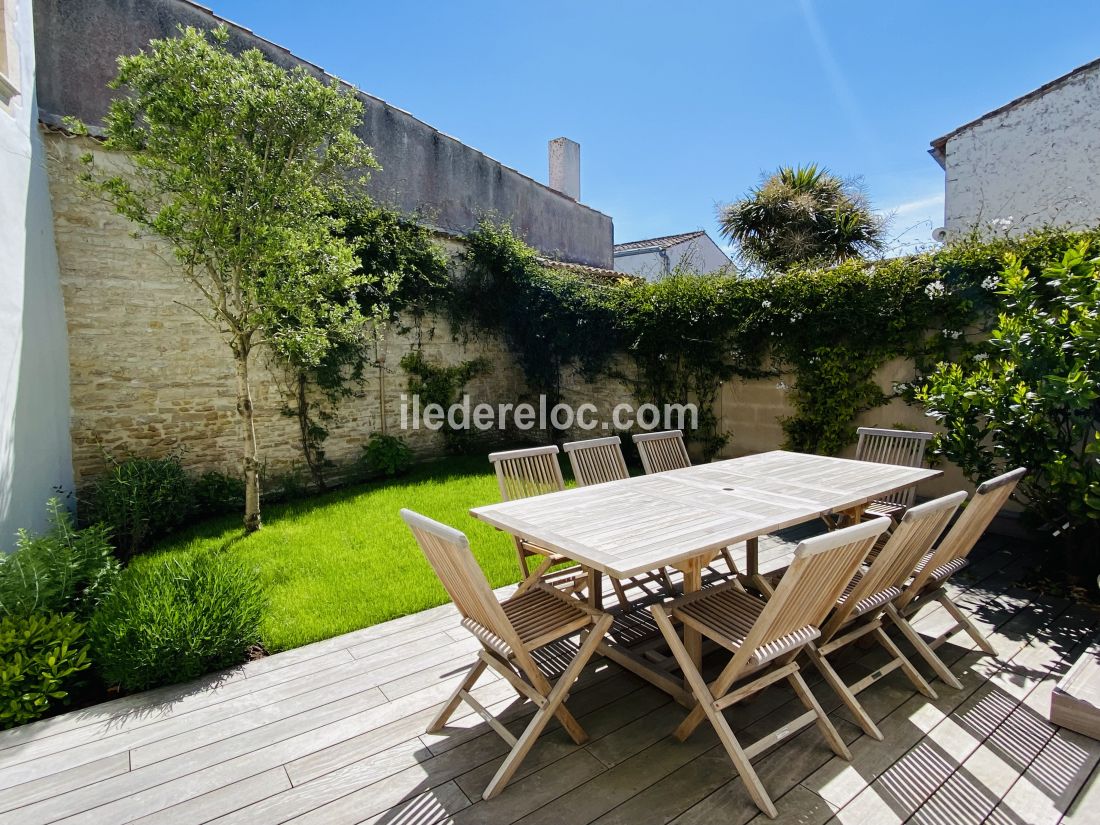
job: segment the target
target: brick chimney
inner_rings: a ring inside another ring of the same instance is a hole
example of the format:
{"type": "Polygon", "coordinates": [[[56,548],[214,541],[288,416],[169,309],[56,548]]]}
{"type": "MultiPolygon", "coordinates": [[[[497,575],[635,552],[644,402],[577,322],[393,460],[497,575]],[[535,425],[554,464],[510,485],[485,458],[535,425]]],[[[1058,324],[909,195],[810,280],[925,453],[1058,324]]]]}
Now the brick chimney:
{"type": "Polygon", "coordinates": [[[576,201],[580,199],[580,145],[564,136],[549,141],[549,187],[576,201]]]}

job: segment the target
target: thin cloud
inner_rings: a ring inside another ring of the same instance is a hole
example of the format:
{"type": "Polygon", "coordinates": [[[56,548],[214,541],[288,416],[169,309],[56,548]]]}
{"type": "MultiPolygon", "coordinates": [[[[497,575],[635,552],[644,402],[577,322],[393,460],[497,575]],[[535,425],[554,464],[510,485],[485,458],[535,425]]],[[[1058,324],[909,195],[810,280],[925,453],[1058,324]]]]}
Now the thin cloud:
{"type": "Polygon", "coordinates": [[[891,213],[897,216],[902,216],[914,213],[923,212],[937,206],[942,208],[944,204],[944,195],[942,192],[931,196],[906,201],[888,208],[882,211],[887,213],[891,213]]]}
{"type": "Polygon", "coordinates": [[[844,109],[854,128],[869,149],[877,154],[879,149],[877,137],[863,113],[858,100],[833,54],[824,30],[819,21],[812,5],[812,0],[801,0],[800,4],[801,12],[823,68],[839,104],[844,109]]]}

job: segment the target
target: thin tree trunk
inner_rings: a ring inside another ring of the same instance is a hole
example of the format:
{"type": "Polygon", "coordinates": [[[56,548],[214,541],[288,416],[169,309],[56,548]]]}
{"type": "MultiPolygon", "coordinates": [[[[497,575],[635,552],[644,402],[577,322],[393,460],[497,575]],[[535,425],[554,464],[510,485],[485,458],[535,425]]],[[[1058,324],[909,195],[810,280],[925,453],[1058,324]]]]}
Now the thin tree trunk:
{"type": "Polygon", "coordinates": [[[327,487],[324,475],[324,459],[319,454],[311,432],[311,424],[309,415],[308,380],[305,372],[300,370],[297,374],[297,414],[299,426],[301,443],[306,464],[319,490],[324,491],[327,487]]]}
{"type": "Polygon", "coordinates": [[[239,342],[234,348],[236,364],[237,390],[237,409],[243,425],[243,469],[245,488],[245,502],[244,525],[245,533],[253,533],[261,528],[260,506],[259,467],[252,400],[250,395],[249,372],[249,345],[245,342],[239,342]]]}

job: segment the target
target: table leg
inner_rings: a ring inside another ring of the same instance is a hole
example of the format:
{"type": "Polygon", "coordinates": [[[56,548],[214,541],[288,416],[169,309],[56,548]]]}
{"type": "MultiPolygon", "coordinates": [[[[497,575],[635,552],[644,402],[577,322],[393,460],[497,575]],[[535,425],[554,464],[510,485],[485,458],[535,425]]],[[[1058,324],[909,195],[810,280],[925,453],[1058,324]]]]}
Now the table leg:
{"type": "Polygon", "coordinates": [[[602,573],[594,569],[588,569],[589,604],[592,608],[603,610],[602,576],[602,573]]]}
{"type": "Polygon", "coordinates": [[[759,540],[757,536],[746,540],[746,574],[740,579],[743,586],[752,587],[763,593],[768,593],[771,589],[759,574],[759,540]]]}
{"type": "Polygon", "coordinates": [[[751,579],[755,577],[759,574],[759,561],[758,557],[759,549],[759,541],[757,537],[753,537],[746,541],[746,576],[751,579]]]}
{"type": "MultiPolygon", "coordinates": [[[[683,577],[682,587],[684,595],[700,590],[702,582],[702,570],[707,561],[701,558],[696,558],[688,561],[682,569],[683,577]]],[[[697,669],[701,669],[702,649],[702,637],[699,632],[690,628],[685,624],[683,628],[685,648],[697,669]]],[[[690,691],[690,687],[685,684],[685,688],[690,691]]]]}

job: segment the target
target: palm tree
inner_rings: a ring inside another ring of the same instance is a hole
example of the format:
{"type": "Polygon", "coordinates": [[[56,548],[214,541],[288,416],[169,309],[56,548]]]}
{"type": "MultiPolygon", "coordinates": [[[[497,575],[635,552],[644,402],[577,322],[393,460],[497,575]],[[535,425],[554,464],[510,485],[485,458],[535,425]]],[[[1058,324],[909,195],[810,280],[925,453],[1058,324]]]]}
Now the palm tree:
{"type": "Polygon", "coordinates": [[[723,234],[738,245],[745,261],[771,271],[785,271],[793,267],[834,263],[852,257],[878,252],[884,247],[885,220],[873,212],[864,194],[856,184],[841,179],[815,164],[795,167],[784,166],[768,177],[745,197],[721,208],[719,218],[723,234]]]}

